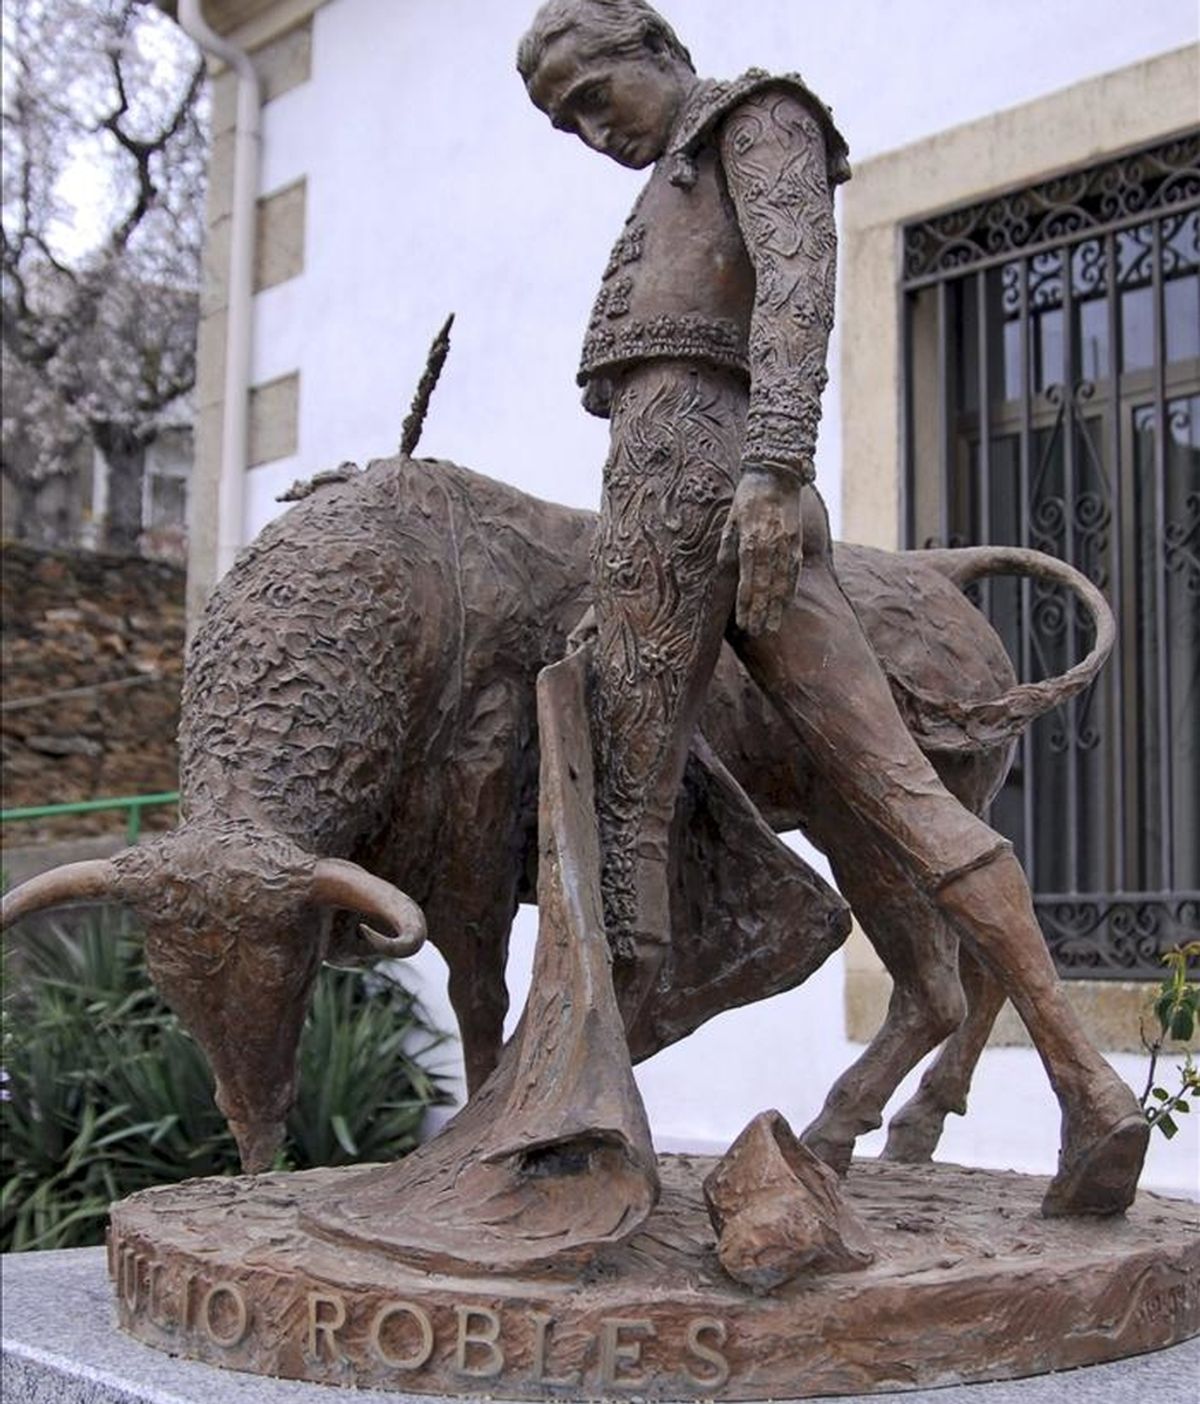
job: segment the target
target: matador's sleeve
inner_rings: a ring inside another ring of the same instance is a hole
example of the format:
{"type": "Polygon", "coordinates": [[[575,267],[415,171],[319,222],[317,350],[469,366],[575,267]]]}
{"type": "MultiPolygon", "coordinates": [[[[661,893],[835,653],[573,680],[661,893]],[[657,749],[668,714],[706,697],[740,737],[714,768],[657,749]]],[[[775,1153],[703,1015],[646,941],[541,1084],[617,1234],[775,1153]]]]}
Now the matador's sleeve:
{"type": "Polygon", "coordinates": [[[834,313],[836,266],[836,236],[825,127],[801,97],[783,88],[767,88],[742,101],[721,124],[720,137],[721,162],[755,274],[756,288],[749,337],[750,396],[744,459],[746,465],[769,465],[811,482],[820,413],[820,397],[827,380],[826,357],[834,313]]]}

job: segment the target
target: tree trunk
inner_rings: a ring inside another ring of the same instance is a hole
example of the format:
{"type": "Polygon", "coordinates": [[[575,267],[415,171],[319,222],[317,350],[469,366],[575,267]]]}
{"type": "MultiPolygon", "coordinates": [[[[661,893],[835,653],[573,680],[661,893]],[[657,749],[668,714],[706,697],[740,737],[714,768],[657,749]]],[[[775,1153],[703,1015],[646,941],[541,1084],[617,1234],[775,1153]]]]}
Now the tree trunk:
{"type": "Polygon", "coordinates": [[[37,509],[38,491],[37,484],[16,475],[4,476],[4,491],[6,498],[5,533],[15,540],[37,545],[45,544],[43,540],[43,528],[37,509]]]}
{"type": "Polygon", "coordinates": [[[108,465],[108,502],[104,534],[104,548],[115,553],[134,554],[138,553],[143,524],[143,485],[145,473],[146,444],[127,433],[111,429],[95,437],[108,465]]]}
{"type": "Polygon", "coordinates": [[[69,506],[74,493],[71,469],[40,475],[36,450],[26,435],[14,432],[6,444],[0,473],[5,501],[3,520],[5,532],[16,540],[39,546],[53,547],[71,544],[72,521],[69,506]]]}

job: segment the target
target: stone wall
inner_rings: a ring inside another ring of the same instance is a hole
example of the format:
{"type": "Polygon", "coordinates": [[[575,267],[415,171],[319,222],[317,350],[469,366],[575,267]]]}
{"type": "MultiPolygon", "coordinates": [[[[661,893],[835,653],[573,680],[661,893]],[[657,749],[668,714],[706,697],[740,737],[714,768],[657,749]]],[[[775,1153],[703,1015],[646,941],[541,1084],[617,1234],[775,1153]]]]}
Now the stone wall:
{"type": "MultiPolygon", "coordinates": [[[[184,644],[184,571],[171,564],[139,558],[49,550],[6,541],[0,551],[0,612],[3,618],[0,651],[5,686],[0,707],[0,757],[5,808],[172,791],[177,787],[176,735],[184,644]]],[[[6,823],[3,838],[6,847],[42,839],[122,830],[124,816],[108,813],[38,824],[6,823]]],[[[147,827],[163,827],[175,822],[172,808],[146,812],[147,827]]]]}

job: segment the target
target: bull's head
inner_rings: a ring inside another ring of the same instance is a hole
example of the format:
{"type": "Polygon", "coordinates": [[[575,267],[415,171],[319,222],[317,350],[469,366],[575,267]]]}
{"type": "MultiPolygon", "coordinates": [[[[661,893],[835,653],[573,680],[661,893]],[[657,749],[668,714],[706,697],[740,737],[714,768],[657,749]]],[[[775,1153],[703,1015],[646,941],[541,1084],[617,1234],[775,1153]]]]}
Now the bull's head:
{"type": "Polygon", "coordinates": [[[4,898],[0,924],[5,927],[32,911],[76,901],[110,901],[130,904],[145,925],[147,964],[156,986],[200,1044],[215,1075],[217,1103],[236,1138],[244,1171],[267,1169],[283,1139],[285,1119],[294,1099],[298,1042],[316,973],[330,946],[330,908],[359,912],[377,924],[359,928],[371,950],[393,957],[412,955],[425,939],[424,919],[418,906],[395,887],[347,860],[315,858],[281,835],[239,823],[211,827],[193,822],[151,843],[127,849],[110,859],[70,864],[29,880],[4,898]]]}

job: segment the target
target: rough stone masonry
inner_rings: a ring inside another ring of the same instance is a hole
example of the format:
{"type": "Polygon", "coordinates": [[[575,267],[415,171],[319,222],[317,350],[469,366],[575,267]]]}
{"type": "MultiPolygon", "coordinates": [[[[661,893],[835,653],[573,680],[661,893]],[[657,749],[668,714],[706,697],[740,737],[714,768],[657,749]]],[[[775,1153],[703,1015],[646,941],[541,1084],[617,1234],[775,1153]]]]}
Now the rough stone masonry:
{"type": "MultiPolygon", "coordinates": [[[[0,552],[0,612],[3,618],[0,651],[5,686],[0,711],[0,757],[5,808],[174,790],[177,780],[176,744],[184,643],[184,577],[181,569],[165,562],[134,557],[50,550],[7,541],[0,552]]],[[[122,818],[115,814],[99,814],[15,827],[4,835],[6,845],[121,830],[122,818]]],[[[170,809],[156,812],[159,826],[174,822],[170,809]]],[[[156,811],[147,811],[147,827],[154,827],[156,811]]]]}

